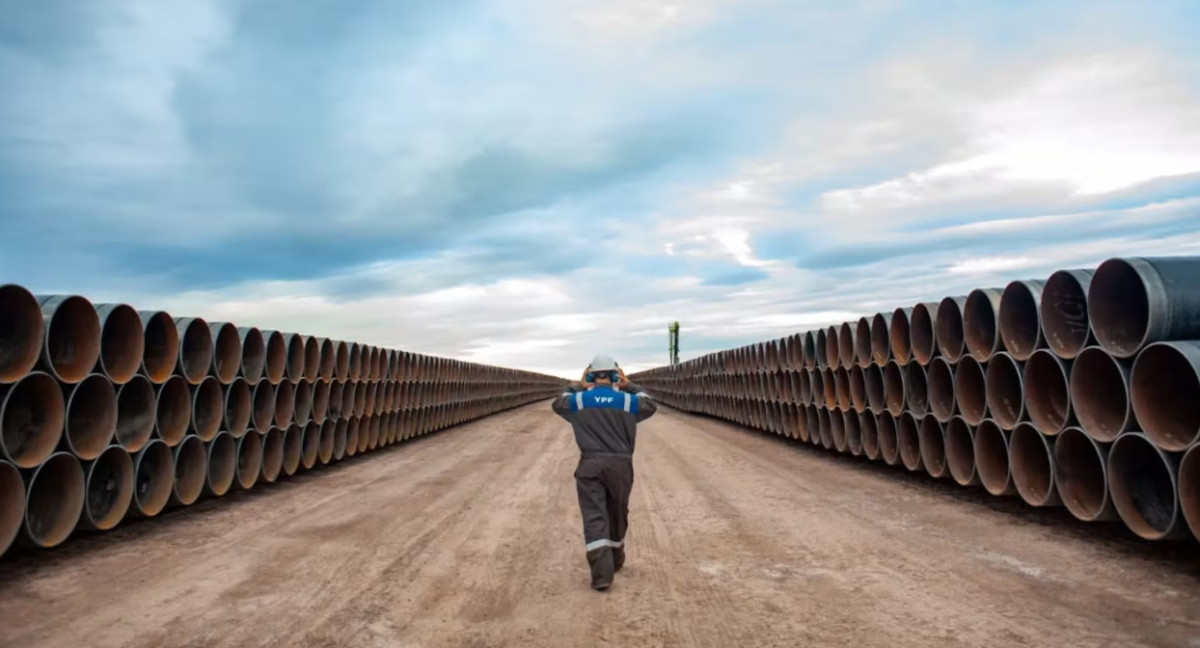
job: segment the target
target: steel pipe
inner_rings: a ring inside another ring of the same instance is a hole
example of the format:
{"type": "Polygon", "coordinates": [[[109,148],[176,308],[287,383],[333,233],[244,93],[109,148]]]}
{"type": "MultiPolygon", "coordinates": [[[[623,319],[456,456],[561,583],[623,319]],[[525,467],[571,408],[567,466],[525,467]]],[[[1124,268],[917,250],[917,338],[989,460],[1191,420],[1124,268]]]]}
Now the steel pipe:
{"type": "Polygon", "coordinates": [[[1113,355],[1120,358],[1131,358],[1147,345],[1159,341],[1200,338],[1200,257],[1110,259],[1101,264],[1093,275],[1088,294],[1088,305],[1092,329],[1099,344],[1113,355]]]}
{"type": "Polygon", "coordinates": [[[1061,270],[1051,275],[1043,287],[1040,311],[1044,338],[1055,354],[1064,359],[1073,359],[1085,348],[1094,344],[1088,309],[1087,296],[1093,274],[1092,270],[1061,270]]]}
{"type": "MultiPolygon", "coordinates": [[[[379,447],[380,429],[380,421],[378,415],[373,414],[366,418],[367,424],[367,442],[365,450],[374,450],[379,447]]],[[[360,434],[360,451],[365,449],[361,446],[362,438],[360,434]]]]}
{"type": "Polygon", "coordinates": [[[967,353],[964,316],[967,300],[962,297],[947,297],[940,302],[937,308],[935,333],[939,352],[952,364],[956,363],[967,353]]]}
{"type": "Polygon", "coordinates": [[[952,478],[961,486],[972,486],[980,483],[975,464],[974,431],[962,416],[955,416],[947,424],[945,428],[945,455],[947,467],[952,478]]]}
{"type": "Polygon", "coordinates": [[[850,403],[850,382],[848,373],[845,367],[840,367],[834,372],[835,392],[837,406],[844,411],[849,409],[850,403]]]}
{"type": "Polygon", "coordinates": [[[320,431],[319,460],[322,465],[326,465],[333,459],[335,454],[338,423],[331,419],[325,419],[320,431]]]}
{"type": "Polygon", "coordinates": [[[930,303],[920,303],[914,307],[909,318],[911,354],[918,364],[928,364],[939,352],[939,341],[937,335],[937,320],[939,305],[930,303]]]}
{"type": "Polygon", "coordinates": [[[863,370],[863,375],[864,389],[868,408],[875,413],[885,411],[886,407],[885,393],[883,371],[879,366],[872,364],[863,370]]]}
{"type": "Polygon", "coordinates": [[[968,296],[962,310],[962,327],[967,351],[980,362],[987,362],[994,354],[1005,350],[999,324],[1000,303],[1004,292],[999,289],[989,288],[973,290],[968,296]]]}
{"type": "Polygon", "coordinates": [[[286,377],[290,382],[295,383],[304,377],[306,356],[305,353],[305,341],[304,336],[294,333],[284,333],[283,336],[287,348],[286,377]]]}
{"type": "Polygon", "coordinates": [[[347,435],[346,456],[354,456],[359,453],[360,441],[362,422],[361,417],[355,416],[348,420],[347,435]]]}
{"type": "Polygon", "coordinates": [[[321,363],[321,343],[317,338],[310,336],[304,336],[304,351],[305,355],[304,372],[304,378],[311,383],[315,381],[320,373],[321,363]]]}
{"type": "Polygon", "coordinates": [[[839,341],[838,354],[839,362],[842,367],[848,368],[856,363],[856,351],[858,344],[855,338],[856,328],[849,323],[842,323],[838,331],[838,337],[839,341]]]}
{"type": "Polygon", "coordinates": [[[140,316],[136,310],[125,304],[101,304],[96,306],[96,312],[101,324],[101,340],[99,361],[96,366],[96,371],[104,374],[115,384],[125,384],[140,370],[145,350],[145,334],[140,316]]]}
{"type": "MultiPolygon", "coordinates": [[[[1181,509],[1186,522],[1193,535],[1200,540],[1200,444],[1194,446],[1184,455],[1179,467],[1179,475],[1178,488],[1181,509]]],[[[0,535],[0,551],[2,551],[3,543],[0,535]]]]}
{"type": "Polygon", "coordinates": [[[1118,519],[1109,493],[1107,467],[1108,449],[1091,438],[1080,428],[1072,427],[1064,430],[1056,436],[1054,447],[1055,483],[1061,501],[1072,515],[1085,522],[1118,519]]]}
{"type": "Polygon", "coordinates": [[[804,367],[810,371],[816,369],[818,365],[817,335],[809,331],[804,333],[802,343],[802,355],[804,362],[804,367]]]}
{"type": "Polygon", "coordinates": [[[334,431],[333,454],[333,460],[340,461],[346,456],[348,447],[348,433],[349,421],[345,418],[339,418],[336,422],[334,431]]]}
{"type": "Polygon", "coordinates": [[[869,366],[873,360],[873,349],[872,326],[871,320],[865,317],[859,319],[854,331],[853,337],[854,345],[854,357],[858,366],[863,367],[869,366]]]}
{"type": "MultiPolygon", "coordinates": [[[[912,358],[912,338],[911,319],[914,308],[898,308],[893,311],[890,321],[889,332],[890,351],[893,358],[901,365],[907,364],[912,358]]],[[[878,362],[879,366],[884,366],[886,362],[878,362]]],[[[932,328],[930,328],[930,339],[932,340],[932,328]]]]}
{"type": "Polygon", "coordinates": [[[278,427],[271,427],[263,437],[262,467],[261,478],[264,483],[274,483],[281,474],[284,457],[284,442],[283,433],[278,427]]]}
{"type": "Polygon", "coordinates": [[[130,506],[134,489],[134,468],[129,453],[119,445],[111,445],[94,460],[85,464],[85,495],[83,511],[78,526],[83,529],[100,530],[114,529],[125,516],[130,506]]]}
{"type": "Polygon", "coordinates": [[[24,483],[19,469],[5,461],[0,461],[0,557],[6,552],[20,532],[25,514],[25,503],[26,495],[24,483]]]}
{"type": "Polygon", "coordinates": [[[334,342],[327,338],[320,339],[320,353],[319,378],[327,382],[333,381],[335,372],[335,366],[337,358],[337,351],[334,342]]]}
{"type": "Polygon", "coordinates": [[[820,370],[829,368],[827,344],[828,345],[826,329],[819,329],[815,335],[815,341],[814,348],[816,365],[820,370]]]}
{"type": "Polygon", "coordinates": [[[232,486],[237,472],[238,462],[238,453],[237,442],[229,432],[221,432],[206,444],[207,464],[205,490],[208,494],[219,497],[227,493],[232,486]]]}
{"type": "Polygon", "coordinates": [[[182,330],[178,351],[176,373],[184,377],[189,384],[197,385],[203,381],[208,374],[212,361],[214,351],[211,332],[206,322],[199,318],[176,318],[176,325],[182,330]]]}
{"type": "Polygon", "coordinates": [[[1041,318],[1041,303],[1045,282],[1041,281],[1013,281],[1006,287],[1001,298],[999,308],[999,330],[1004,349],[1015,358],[1022,361],[1028,361],[1035,351],[1046,346],[1041,318]]]}
{"type": "Polygon", "coordinates": [[[1009,433],[1005,431],[991,419],[986,419],[976,429],[974,439],[975,465],[980,480],[986,490],[994,496],[1005,496],[1014,494],[1016,489],[1012,479],[1009,460],[1009,433]]]}
{"type": "Polygon", "coordinates": [[[179,445],[174,448],[174,470],[175,476],[172,497],[176,505],[187,506],[196,502],[202,493],[207,479],[207,450],[204,442],[196,435],[188,434],[179,445]]]}
{"type": "Polygon", "coordinates": [[[929,409],[939,422],[946,423],[956,414],[956,403],[954,369],[946,359],[941,357],[933,359],[928,368],[927,381],[929,409]]]}
{"type": "Polygon", "coordinates": [[[918,432],[918,437],[921,460],[927,473],[932,477],[940,479],[949,475],[946,447],[945,431],[941,422],[932,415],[926,415],[920,421],[918,432]]]}
{"type": "Polygon", "coordinates": [[[923,417],[929,410],[927,375],[924,367],[917,363],[910,363],[906,369],[904,382],[905,394],[905,400],[907,408],[915,417],[923,417]]]}
{"type": "Polygon", "coordinates": [[[168,313],[161,311],[138,311],[144,333],[144,340],[141,370],[156,386],[165,383],[172,375],[177,364],[180,342],[179,332],[175,321],[168,313]]]}
{"type": "Polygon", "coordinates": [[[240,374],[249,385],[257,384],[264,376],[267,360],[266,340],[260,329],[253,327],[241,327],[237,329],[241,346],[240,374]]]}
{"type": "Polygon", "coordinates": [[[237,328],[232,323],[209,323],[210,336],[213,340],[214,346],[211,361],[210,373],[218,379],[221,384],[230,384],[238,374],[241,368],[242,358],[242,340],[237,328]]]}
{"type": "Polygon", "coordinates": [[[357,343],[351,343],[349,353],[349,379],[356,382],[362,378],[362,347],[357,343]]]}
{"type": "Polygon", "coordinates": [[[1056,489],[1055,461],[1053,452],[1054,438],[1043,435],[1036,427],[1029,423],[1020,423],[1012,432],[1009,445],[1012,479],[1019,495],[1028,504],[1036,507],[1055,506],[1062,504],[1056,489]]]}
{"type": "Polygon", "coordinates": [[[866,386],[863,368],[856,363],[849,371],[849,380],[850,404],[853,409],[860,412],[866,410],[866,386]]]}
{"type": "Polygon", "coordinates": [[[906,372],[894,359],[883,368],[883,380],[886,409],[894,416],[898,416],[904,411],[906,400],[906,387],[905,382],[906,372]]]}
{"type": "Polygon", "coordinates": [[[1095,440],[1106,443],[1114,441],[1122,432],[1137,429],[1137,420],[1131,405],[1130,393],[1131,371],[1128,362],[1119,360],[1098,347],[1088,347],[1076,357],[1070,372],[1070,396],[1080,426],[1095,440]]]}
{"type": "Polygon", "coordinates": [[[846,445],[850,453],[854,456],[861,456],[864,450],[864,446],[858,413],[847,411],[843,413],[843,427],[846,440],[846,445]]]}
{"type": "Polygon", "coordinates": [[[848,445],[843,412],[839,409],[834,409],[829,412],[830,425],[829,425],[833,448],[839,452],[844,453],[848,451],[848,445]]]}
{"type": "Polygon", "coordinates": [[[262,471],[263,455],[263,435],[255,430],[250,430],[237,441],[237,451],[236,482],[241,490],[249,490],[256,484],[262,471]]]}
{"type": "Polygon", "coordinates": [[[267,431],[271,426],[275,418],[276,398],[276,387],[270,382],[269,378],[261,378],[253,389],[252,422],[253,428],[261,433],[267,431]]]}
{"type": "MultiPolygon", "coordinates": [[[[42,352],[44,331],[42,309],[36,297],[23,287],[13,284],[2,284],[0,288],[0,329],[0,384],[10,384],[18,381],[34,369],[42,352]]],[[[4,527],[0,524],[0,556],[8,545],[4,541],[4,527]]]]}
{"type": "Polygon", "coordinates": [[[1131,384],[1132,407],[1145,435],[1159,447],[1167,451],[1182,452],[1200,441],[1200,342],[1160,342],[1149,345],[1140,353],[1132,369],[1131,384]]]}
{"type": "Polygon", "coordinates": [[[313,385],[309,382],[307,378],[302,378],[297,384],[294,391],[294,401],[293,418],[296,423],[302,426],[306,425],[311,419],[312,408],[313,404],[313,385]]]}
{"type": "Polygon", "coordinates": [[[225,388],[223,423],[224,429],[230,433],[236,439],[240,439],[249,428],[253,414],[253,394],[245,379],[238,377],[225,388]]]}
{"type": "Polygon", "coordinates": [[[43,315],[43,340],[39,364],[41,368],[62,382],[70,384],[78,383],[86,378],[97,364],[100,358],[101,328],[100,320],[91,302],[81,296],[67,295],[43,295],[37,296],[43,315]]]}
{"type": "Polygon", "coordinates": [[[134,457],[134,488],[132,500],[132,510],[144,517],[153,517],[164,509],[171,497],[174,480],[174,461],[170,447],[160,439],[151,439],[134,457]]]}
{"type": "Polygon", "coordinates": [[[920,449],[919,426],[911,412],[904,411],[896,420],[897,441],[901,460],[904,466],[911,471],[921,471],[923,467],[920,449]]]}
{"type": "Polygon", "coordinates": [[[986,369],[987,399],[988,407],[994,421],[1004,430],[1011,430],[1026,417],[1022,376],[1023,370],[1019,363],[1005,352],[999,352],[989,361],[986,369]]]}
{"type": "Polygon", "coordinates": [[[117,420],[114,441],[130,453],[135,453],[148,443],[154,431],[155,421],[156,397],[153,384],[146,376],[136,375],[117,390],[117,420]]]}
{"type": "Polygon", "coordinates": [[[826,365],[831,368],[836,368],[841,366],[840,355],[841,345],[839,338],[839,332],[840,326],[834,325],[826,328],[826,365]]]}
{"type": "Polygon", "coordinates": [[[283,436],[283,471],[286,476],[293,476],[298,470],[303,452],[303,429],[298,424],[293,424],[288,427],[283,436]]]}
{"type": "Polygon", "coordinates": [[[869,327],[869,362],[864,364],[864,368],[872,363],[878,366],[883,366],[892,357],[891,344],[891,327],[892,317],[886,316],[882,313],[877,313],[872,317],[869,327]]]}
{"type": "Polygon", "coordinates": [[[826,408],[820,408],[818,411],[818,429],[821,446],[826,449],[830,449],[834,448],[835,442],[833,434],[831,416],[830,410],[826,408]]]}
{"type": "Polygon", "coordinates": [[[64,450],[68,450],[84,461],[96,459],[112,442],[116,431],[118,412],[117,397],[112,383],[102,374],[92,374],[72,387],[66,402],[66,420],[61,446],[64,450]]]}
{"type": "Polygon", "coordinates": [[[26,538],[34,545],[45,548],[57,547],[68,538],[77,525],[83,511],[85,496],[85,481],[81,464],[75,456],[65,452],[59,452],[50,456],[39,466],[30,471],[26,488],[24,528],[26,538]]]}
{"type": "Polygon", "coordinates": [[[895,418],[885,411],[876,415],[877,423],[876,427],[880,450],[880,457],[886,464],[894,466],[900,463],[898,433],[895,418]]]}
{"type": "Polygon", "coordinates": [[[324,422],[329,414],[331,391],[331,385],[329,381],[324,379],[319,379],[314,386],[311,411],[313,420],[320,424],[324,422]]]}
{"type": "Polygon", "coordinates": [[[334,368],[334,375],[338,381],[346,381],[349,377],[349,345],[343,341],[336,342],[336,356],[334,368]]]}
{"type": "Polygon", "coordinates": [[[859,429],[861,437],[862,454],[871,460],[880,460],[881,454],[876,415],[870,412],[864,411],[859,414],[859,429]]]}
{"type": "MultiPolygon", "coordinates": [[[[817,405],[809,405],[805,410],[807,436],[804,440],[808,441],[811,445],[821,445],[821,439],[820,417],[817,405]]],[[[415,414],[406,411],[404,418],[404,426],[403,439],[407,440],[414,435],[415,419],[415,414]]]]}
{"type": "Polygon", "coordinates": [[[276,390],[276,401],[275,416],[276,426],[285,429],[291,424],[295,407],[295,389],[292,382],[285,380],[279,383],[276,390]]]}
{"type": "Polygon", "coordinates": [[[976,426],[986,418],[987,412],[987,394],[986,375],[984,367],[971,356],[964,356],[957,365],[954,377],[954,392],[959,411],[969,425],[976,426]]]}
{"type": "Polygon", "coordinates": [[[0,386],[0,451],[5,459],[20,468],[34,468],[50,457],[62,438],[65,422],[65,403],[62,391],[54,378],[46,373],[35,371],[13,384],[0,386]]]}
{"type": "Polygon", "coordinates": [[[1175,539],[1187,536],[1188,530],[1182,520],[1179,494],[1177,488],[1179,456],[1166,453],[1157,447],[1144,434],[1129,432],[1118,437],[1111,447],[1107,461],[1110,494],[1119,517],[1133,533],[1147,540],[1175,539]]]}
{"type": "Polygon", "coordinates": [[[306,470],[310,470],[316,465],[320,453],[321,443],[321,425],[311,421],[304,427],[303,434],[301,465],[306,470]]]}
{"type": "Polygon", "coordinates": [[[288,346],[282,333],[275,331],[264,331],[263,333],[266,337],[266,362],[265,367],[266,375],[272,385],[277,385],[283,381],[288,367],[288,346]]]}
{"type": "Polygon", "coordinates": [[[204,442],[211,441],[219,431],[225,414],[224,397],[221,383],[214,377],[208,377],[199,384],[191,388],[191,430],[204,442]]]}
{"type": "Polygon", "coordinates": [[[1070,395],[1070,361],[1063,360],[1048,349],[1038,349],[1030,358],[1023,369],[1023,380],[1026,405],[1031,420],[1044,434],[1055,435],[1074,423],[1074,419],[1070,395]]]}

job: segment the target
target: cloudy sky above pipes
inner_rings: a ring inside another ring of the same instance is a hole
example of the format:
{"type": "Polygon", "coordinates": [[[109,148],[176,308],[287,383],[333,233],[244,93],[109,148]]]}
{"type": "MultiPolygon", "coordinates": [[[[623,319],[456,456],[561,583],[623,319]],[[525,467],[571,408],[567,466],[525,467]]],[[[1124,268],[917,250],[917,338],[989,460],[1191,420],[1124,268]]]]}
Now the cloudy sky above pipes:
{"type": "Polygon", "coordinates": [[[981,2],[744,0],[574,0],[142,1],[0,1],[0,280],[242,324],[316,334],[573,376],[599,350],[636,369],[665,362],[667,323],[680,320],[684,358],[1018,278],[1044,278],[1053,268],[1087,266],[1113,255],[1200,253],[1200,4],[1188,1],[981,2]]]}

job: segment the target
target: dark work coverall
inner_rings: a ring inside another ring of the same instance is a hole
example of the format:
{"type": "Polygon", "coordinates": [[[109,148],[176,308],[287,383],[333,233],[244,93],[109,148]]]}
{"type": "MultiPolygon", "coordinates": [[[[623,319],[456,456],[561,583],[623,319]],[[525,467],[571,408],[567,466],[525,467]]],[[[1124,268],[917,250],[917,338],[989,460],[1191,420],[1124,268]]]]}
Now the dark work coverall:
{"type": "Polygon", "coordinates": [[[628,504],[634,480],[632,459],[636,438],[637,423],[647,419],[656,412],[657,406],[643,388],[629,382],[623,391],[610,386],[597,386],[587,390],[570,389],[552,403],[553,411],[571,423],[581,456],[575,475],[584,531],[586,552],[594,584],[599,581],[611,581],[611,575],[624,564],[624,538],[627,528],[628,504]]]}

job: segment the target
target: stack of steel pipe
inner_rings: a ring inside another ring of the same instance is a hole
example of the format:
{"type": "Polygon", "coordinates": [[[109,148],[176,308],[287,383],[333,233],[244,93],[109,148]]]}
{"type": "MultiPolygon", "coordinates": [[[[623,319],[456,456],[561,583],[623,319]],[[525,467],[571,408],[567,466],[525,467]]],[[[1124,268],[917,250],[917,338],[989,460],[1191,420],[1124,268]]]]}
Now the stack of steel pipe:
{"type": "Polygon", "coordinates": [[[561,393],[565,381],[549,376],[292,333],[282,333],[145,311],[119,304],[95,304],[78,295],[35,296],[19,285],[0,285],[0,556],[13,547],[53,547],[64,543],[76,530],[107,531],[131,517],[152,517],[170,509],[260,485],[561,393]]]}
{"type": "Polygon", "coordinates": [[[630,376],[668,406],[733,422],[848,455],[882,462],[1039,507],[1061,506],[1084,522],[1119,521],[1144,540],[1200,538],[1200,257],[1112,258],[1093,269],[1060,270],[1043,279],[1024,280],[923,302],[848,322],[708,355],[630,376]]]}

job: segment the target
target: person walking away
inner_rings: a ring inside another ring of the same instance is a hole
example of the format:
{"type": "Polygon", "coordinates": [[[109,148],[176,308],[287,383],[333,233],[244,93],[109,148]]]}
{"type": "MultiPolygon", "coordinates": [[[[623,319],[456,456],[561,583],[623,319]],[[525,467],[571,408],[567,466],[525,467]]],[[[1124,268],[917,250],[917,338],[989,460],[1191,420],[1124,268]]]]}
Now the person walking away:
{"type": "Polygon", "coordinates": [[[657,410],[657,405],[644,389],[628,380],[623,371],[608,354],[600,354],[595,357],[585,371],[579,388],[570,388],[552,403],[552,410],[570,423],[581,454],[575,477],[584,530],[586,557],[590,567],[593,589],[604,591],[611,585],[615,574],[625,563],[624,541],[628,520],[628,505],[634,478],[632,459],[636,440],[637,424],[651,417],[657,410]]]}

